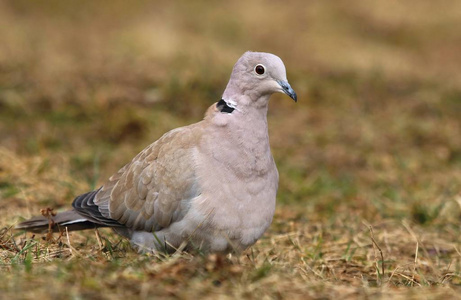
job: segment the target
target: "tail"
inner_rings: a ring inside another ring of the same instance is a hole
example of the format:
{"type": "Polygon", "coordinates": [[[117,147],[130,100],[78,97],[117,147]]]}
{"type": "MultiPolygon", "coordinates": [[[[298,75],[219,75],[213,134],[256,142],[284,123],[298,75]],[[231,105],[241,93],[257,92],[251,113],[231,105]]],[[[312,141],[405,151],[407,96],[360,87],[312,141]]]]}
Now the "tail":
{"type": "Polygon", "coordinates": [[[15,229],[20,230],[25,230],[31,232],[38,233],[42,233],[46,232],[50,229],[54,232],[59,232],[63,230],[67,227],[68,231],[91,229],[99,227],[104,227],[104,225],[95,223],[90,221],[78,213],[74,210],[69,210],[55,215],[49,218],[42,216],[37,216],[16,225],[15,229]]]}

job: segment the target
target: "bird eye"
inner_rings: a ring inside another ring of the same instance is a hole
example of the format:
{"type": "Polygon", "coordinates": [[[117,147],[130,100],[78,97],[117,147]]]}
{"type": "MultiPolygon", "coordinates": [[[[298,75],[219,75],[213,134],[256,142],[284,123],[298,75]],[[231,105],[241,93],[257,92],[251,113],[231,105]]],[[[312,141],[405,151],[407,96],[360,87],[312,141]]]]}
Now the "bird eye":
{"type": "Polygon", "coordinates": [[[255,72],[259,75],[263,75],[265,73],[265,69],[263,65],[259,64],[255,67],[255,72]]]}

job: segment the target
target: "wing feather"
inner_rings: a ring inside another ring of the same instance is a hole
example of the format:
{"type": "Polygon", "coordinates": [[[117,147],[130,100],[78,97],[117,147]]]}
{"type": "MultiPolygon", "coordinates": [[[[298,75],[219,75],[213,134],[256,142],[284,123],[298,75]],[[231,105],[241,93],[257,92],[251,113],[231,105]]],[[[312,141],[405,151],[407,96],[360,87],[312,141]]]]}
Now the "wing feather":
{"type": "Polygon", "coordinates": [[[199,194],[195,172],[194,151],[200,141],[201,133],[201,122],[193,125],[176,129],[167,133],[154,143],[146,148],[108,180],[96,195],[94,201],[103,216],[108,217],[132,229],[150,231],[169,226],[173,222],[183,217],[186,212],[179,210],[185,207],[180,203],[191,199],[199,194]]]}

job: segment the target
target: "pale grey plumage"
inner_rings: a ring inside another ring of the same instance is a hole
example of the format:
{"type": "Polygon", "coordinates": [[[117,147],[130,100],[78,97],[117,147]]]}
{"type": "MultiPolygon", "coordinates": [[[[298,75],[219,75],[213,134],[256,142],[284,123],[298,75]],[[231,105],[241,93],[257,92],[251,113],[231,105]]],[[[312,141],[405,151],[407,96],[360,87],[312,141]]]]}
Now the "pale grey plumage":
{"type": "MultiPolygon", "coordinates": [[[[268,53],[246,52],[236,63],[221,101],[210,106],[203,121],[185,127],[174,129],[146,148],[108,180],[99,190],[82,195],[74,200],[72,213],[66,212],[69,218],[56,217],[61,225],[73,228],[108,226],[130,239],[133,245],[142,250],[152,251],[176,248],[185,243],[190,247],[198,247],[205,251],[218,252],[243,250],[256,242],[270,225],[274,213],[278,179],[278,173],[270,150],[267,123],[267,113],[269,96],[276,92],[286,93],[296,101],[296,95],[287,82],[284,64],[277,56],[268,53]],[[86,226],[79,225],[77,220],[82,220],[86,226]]],[[[35,231],[48,228],[48,221],[35,218],[19,224],[17,228],[35,231]]]]}

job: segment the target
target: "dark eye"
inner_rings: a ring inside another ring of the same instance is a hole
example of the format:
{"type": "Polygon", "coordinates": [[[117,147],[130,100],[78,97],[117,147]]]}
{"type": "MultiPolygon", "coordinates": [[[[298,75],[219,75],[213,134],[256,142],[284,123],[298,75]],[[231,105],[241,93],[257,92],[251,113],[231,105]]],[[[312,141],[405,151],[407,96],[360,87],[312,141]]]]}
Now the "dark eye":
{"type": "Polygon", "coordinates": [[[257,65],[255,68],[255,72],[260,75],[263,75],[265,73],[265,69],[263,65],[257,65]]]}

